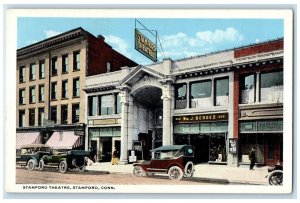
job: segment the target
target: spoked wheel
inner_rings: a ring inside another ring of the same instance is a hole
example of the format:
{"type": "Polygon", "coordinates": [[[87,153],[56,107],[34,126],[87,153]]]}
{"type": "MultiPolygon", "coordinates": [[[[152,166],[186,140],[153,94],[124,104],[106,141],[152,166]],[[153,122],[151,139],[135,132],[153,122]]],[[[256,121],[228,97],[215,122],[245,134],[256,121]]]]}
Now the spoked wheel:
{"type": "Polygon", "coordinates": [[[134,166],[133,173],[134,175],[139,177],[143,175],[144,173],[144,171],[141,166],[137,165],[139,166],[134,166]]]}
{"type": "Polygon", "coordinates": [[[39,161],[39,165],[38,169],[42,171],[44,168],[45,164],[43,160],[42,159],[39,161]]]}
{"type": "Polygon", "coordinates": [[[27,164],[28,170],[32,171],[33,170],[35,169],[35,162],[32,158],[31,160],[29,160],[27,164]]]}
{"type": "Polygon", "coordinates": [[[169,169],[168,174],[170,179],[173,180],[181,180],[183,176],[183,171],[177,166],[173,166],[169,169]]]}
{"type": "Polygon", "coordinates": [[[269,176],[269,184],[272,185],[282,185],[283,181],[283,172],[281,171],[273,171],[269,176]]]}
{"type": "Polygon", "coordinates": [[[194,165],[192,161],[191,161],[187,162],[187,163],[185,167],[184,173],[184,177],[185,177],[189,178],[193,176],[194,172],[194,165]]]}
{"type": "Polygon", "coordinates": [[[59,172],[63,173],[67,172],[68,167],[67,164],[66,160],[63,161],[62,160],[59,164],[59,168],[58,166],[59,172]]]}

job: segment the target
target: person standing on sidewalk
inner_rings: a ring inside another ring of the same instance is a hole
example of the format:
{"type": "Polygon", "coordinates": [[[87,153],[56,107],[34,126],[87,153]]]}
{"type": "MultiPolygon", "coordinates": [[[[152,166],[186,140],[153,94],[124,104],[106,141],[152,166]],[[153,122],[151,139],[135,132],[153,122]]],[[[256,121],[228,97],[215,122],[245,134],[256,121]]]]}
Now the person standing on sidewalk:
{"type": "Polygon", "coordinates": [[[112,155],[112,159],[111,162],[113,166],[114,164],[118,165],[119,159],[119,155],[118,157],[119,153],[116,149],[115,147],[112,155]]]}
{"type": "Polygon", "coordinates": [[[255,148],[253,146],[249,155],[250,165],[250,170],[255,170],[253,168],[256,162],[255,148]]]}

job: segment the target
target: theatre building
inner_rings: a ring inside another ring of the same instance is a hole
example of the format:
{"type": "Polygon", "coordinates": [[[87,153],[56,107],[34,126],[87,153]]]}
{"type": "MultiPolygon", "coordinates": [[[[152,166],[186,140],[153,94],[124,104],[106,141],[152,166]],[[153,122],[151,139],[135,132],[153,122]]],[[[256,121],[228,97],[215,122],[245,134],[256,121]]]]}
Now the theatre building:
{"type": "Polygon", "coordinates": [[[61,34],[30,45],[17,50],[17,72],[16,79],[17,83],[16,96],[17,107],[16,112],[16,125],[17,149],[23,145],[35,143],[49,144],[52,148],[61,149],[84,148],[85,124],[85,111],[86,107],[85,92],[82,90],[85,85],[85,80],[87,76],[119,70],[123,66],[136,66],[137,64],[114,50],[106,43],[104,37],[100,35],[97,38],[90,33],[81,28],[77,28],[61,34]]]}
{"type": "Polygon", "coordinates": [[[87,125],[86,148],[96,150],[97,161],[110,161],[112,152],[116,148],[120,153],[120,160],[122,164],[152,157],[149,150],[163,145],[182,144],[189,144],[195,146],[195,163],[226,164],[230,166],[236,166],[240,164],[249,164],[248,156],[249,147],[256,146],[259,162],[263,164],[270,164],[282,159],[282,129],[283,117],[282,113],[283,105],[282,101],[283,85],[283,39],[272,41],[180,60],[167,59],[147,66],[123,67],[118,71],[95,75],[87,77],[85,86],[87,110],[85,116],[87,125]]]}

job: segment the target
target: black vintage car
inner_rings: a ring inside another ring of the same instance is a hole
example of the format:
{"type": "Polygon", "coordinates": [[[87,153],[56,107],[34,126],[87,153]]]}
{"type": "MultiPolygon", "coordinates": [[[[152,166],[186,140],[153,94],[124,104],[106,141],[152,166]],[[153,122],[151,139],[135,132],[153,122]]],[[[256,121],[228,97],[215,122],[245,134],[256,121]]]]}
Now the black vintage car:
{"type": "Polygon", "coordinates": [[[25,145],[21,147],[21,152],[20,156],[17,161],[17,165],[23,166],[27,166],[28,170],[33,170],[38,167],[40,159],[45,155],[50,155],[50,146],[43,144],[28,144],[30,145],[25,145]]]}
{"type": "Polygon", "coordinates": [[[64,173],[68,171],[68,169],[79,169],[80,171],[84,171],[85,169],[86,163],[90,153],[89,151],[81,150],[69,150],[71,151],[67,151],[58,153],[54,153],[47,155],[43,156],[40,160],[39,165],[39,169],[42,170],[46,167],[58,167],[59,172],[64,173]]]}

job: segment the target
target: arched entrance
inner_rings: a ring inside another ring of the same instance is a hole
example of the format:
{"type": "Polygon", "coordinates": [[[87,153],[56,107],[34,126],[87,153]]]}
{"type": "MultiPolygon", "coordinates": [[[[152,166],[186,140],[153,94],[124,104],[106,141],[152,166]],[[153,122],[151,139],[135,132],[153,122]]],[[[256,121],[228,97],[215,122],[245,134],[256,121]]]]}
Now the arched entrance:
{"type": "Polygon", "coordinates": [[[133,121],[133,136],[134,140],[141,142],[142,146],[142,152],[136,152],[137,159],[150,159],[151,157],[150,150],[154,148],[158,147],[162,145],[162,137],[163,115],[163,110],[162,89],[158,87],[154,86],[146,86],[136,90],[132,93],[134,110],[135,111],[133,121]]]}

